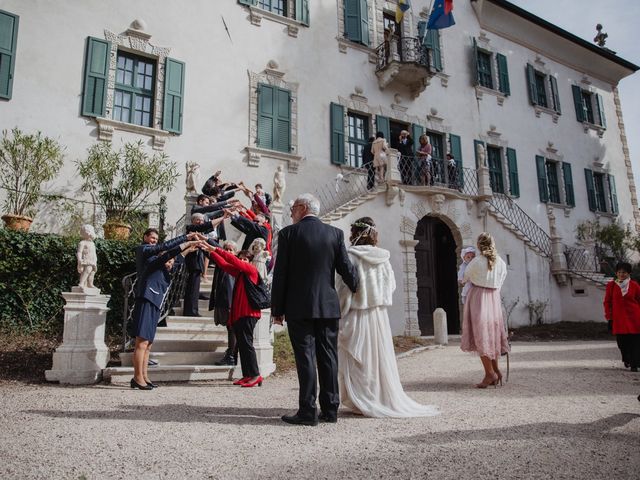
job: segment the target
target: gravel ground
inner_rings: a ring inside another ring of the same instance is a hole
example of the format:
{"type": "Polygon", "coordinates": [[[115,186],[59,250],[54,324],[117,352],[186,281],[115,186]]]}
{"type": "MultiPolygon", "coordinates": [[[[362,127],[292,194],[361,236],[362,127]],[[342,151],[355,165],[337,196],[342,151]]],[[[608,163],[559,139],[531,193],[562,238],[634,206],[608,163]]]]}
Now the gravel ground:
{"type": "Polygon", "coordinates": [[[510,380],[503,388],[480,390],[471,386],[482,378],[479,360],[461,352],[457,345],[430,349],[399,359],[399,369],[406,391],[417,401],[437,405],[442,412],[438,417],[396,420],[363,418],[343,412],[337,424],[320,424],[317,428],[285,425],[278,417],[296,410],[297,384],[293,373],[267,379],[261,388],[243,389],[225,382],[163,385],[152,393],[107,385],[84,387],[8,384],[0,386],[0,478],[221,478],[319,478],[476,479],[480,478],[573,479],[638,479],[640,468],[640,374],[622,370],[615,342],[573,342],[515,343],[512,355],[510,380]]]}

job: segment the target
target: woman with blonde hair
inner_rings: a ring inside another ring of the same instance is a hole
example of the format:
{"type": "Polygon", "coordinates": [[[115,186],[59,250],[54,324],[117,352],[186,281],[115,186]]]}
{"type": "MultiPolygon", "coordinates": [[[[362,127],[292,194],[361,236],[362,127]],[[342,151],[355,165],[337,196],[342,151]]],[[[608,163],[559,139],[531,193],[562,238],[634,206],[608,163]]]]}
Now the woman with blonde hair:
{"type": "Polygon", "coordinates": [[[477,242],[477,255],[468,265],[464,274],[464,280],[472,283],[464,305],[462,338],[460,347],[463,351],[477,353],[480,357],[485,373],[483,380],[475,387],[484,388],[490,385],[502,384],[502,375],[498,366],[498,359],[504,353],[508,353],[510,349],[505,329],[501,303],[500,290],[507,274],[506,264],[497,253],[494,240],[489,233],[484,232],[479,235],[477,242]]]}

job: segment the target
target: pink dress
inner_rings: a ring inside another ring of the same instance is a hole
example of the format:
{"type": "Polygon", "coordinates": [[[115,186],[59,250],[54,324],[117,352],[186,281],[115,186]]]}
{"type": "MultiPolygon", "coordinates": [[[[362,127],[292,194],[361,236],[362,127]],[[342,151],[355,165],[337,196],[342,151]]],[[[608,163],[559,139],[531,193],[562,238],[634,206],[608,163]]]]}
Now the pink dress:
{"type": "Polygon", "coordinates": [[[487,267],[487,260],[484,256],[480,255],[469,263],[465,272],[465,278],[469,279],[472,283],[464,304],[461,349],[466,352],[473,352],[496,361],[502,354],[510,351],[503,317],[500,293],[500,288],[506,276],[506,266],[501,258],[497,258],[493,268],[490,272],[487,267]]]}

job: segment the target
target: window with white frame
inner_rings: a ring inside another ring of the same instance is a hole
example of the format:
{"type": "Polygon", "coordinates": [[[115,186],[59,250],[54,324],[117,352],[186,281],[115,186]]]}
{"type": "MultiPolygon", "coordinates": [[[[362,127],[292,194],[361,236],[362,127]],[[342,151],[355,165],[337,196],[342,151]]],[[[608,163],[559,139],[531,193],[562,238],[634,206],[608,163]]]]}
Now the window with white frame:
{"type": "Polygon", "coordinates": [[[535,68],[532,64],[527,64],[526,71],[529,98],[531,105],[551,110],[558,114],[561,114],[561,110],[557,82],[556,78],[549,73],[535,68]]]}
{"type": "Polygon", "coordinates": [[[575,206],[575,202],[571,163],[548,158],[538,155],[536,158],[536,164],[539,194],[540,201],[544,203],[549,203],[571,207],[575,206]]]}

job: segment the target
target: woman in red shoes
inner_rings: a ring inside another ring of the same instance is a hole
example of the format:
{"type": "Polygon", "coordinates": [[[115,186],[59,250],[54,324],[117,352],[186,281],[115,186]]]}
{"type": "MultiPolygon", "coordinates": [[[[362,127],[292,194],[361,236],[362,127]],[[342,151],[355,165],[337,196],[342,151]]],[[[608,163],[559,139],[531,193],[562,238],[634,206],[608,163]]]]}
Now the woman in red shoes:
{"type": "Polygon", "coordinates": [[[245,288],[244,275],[254,284],[258,283],[259,275],[255,266],[250,263],[251,255],[247,250],[240,251],[237,256],[220,248],[205,244],[204,248],[209,252],[210,259],[225,272],[235,278],[235,282],[232,297],[232,303],[228,323],[234,331],[237,339],[243,377],[233,383],[245,387],[261,386],[263,379],[260,374],[253,342],[253,333],[255,326],[261,315],[261,311],[253,308],[249,302],[245,288]]]}

